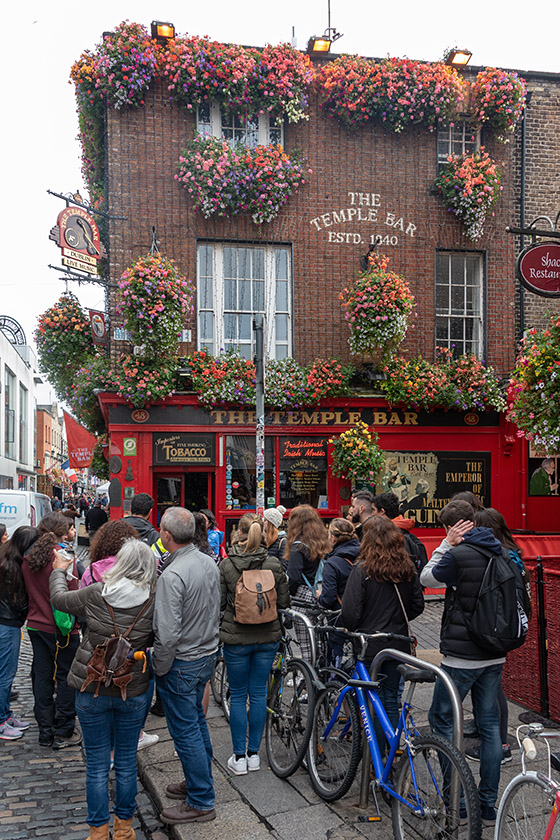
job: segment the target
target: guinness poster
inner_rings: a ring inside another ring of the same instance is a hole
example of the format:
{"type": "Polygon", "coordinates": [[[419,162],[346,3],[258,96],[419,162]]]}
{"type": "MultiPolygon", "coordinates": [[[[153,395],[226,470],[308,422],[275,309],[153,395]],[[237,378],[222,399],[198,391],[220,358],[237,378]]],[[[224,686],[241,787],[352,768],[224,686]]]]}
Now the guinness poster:
{"type": "Polygon", "coordinates": [[[490,506],[490,477],[491,455],[487,452],[386,452],[385,468],[382,472],[380,492],[393,492],[399,500],[399,512],[406,518],[414,519],[418,527],[438,527],[437,515],[455,493],[467,490],[478,496],[485,507],[490,506]]]}
{"type": "Polygon", "coordinates": [[[172,466],[189,465],[193,466],[214,465],[215,461],[215,436],[210,434],[196,433],[153,433],[153,465],[158,466],[172,466]]]}

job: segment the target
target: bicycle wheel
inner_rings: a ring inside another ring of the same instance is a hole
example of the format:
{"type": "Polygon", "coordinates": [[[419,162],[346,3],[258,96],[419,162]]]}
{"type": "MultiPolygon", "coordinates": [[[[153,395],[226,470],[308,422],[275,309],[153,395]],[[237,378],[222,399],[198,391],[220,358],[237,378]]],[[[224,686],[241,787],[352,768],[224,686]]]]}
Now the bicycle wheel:
{"type": "Polygon", "coordinates": [[[343,686],[340,682],[332,681],[318,695],[316,699],[312,730],[307,755],[308,770],[314,790],[326,801],[334,801],[346,794],[352,785],[361,756],[361,729],[357,704],[353,695],[349,692],[344,696],[336,719],[326,738],[324,732],[332,717],[343,686]]]}
{"type": "Polygon", "coordinates": [[[222,704],[222,685],[224,677],[225,663],[223,656],[218,656],[215,665],[210,682],[212,694],[216,703],[221,706],[222,704]]]}
{"type": "Polygon", "coordinates": [[[395,798],[392,803],[392,821],[395,840],[426,838],[442,840],[460,837],[466,840],[479,840],[481,831],[480,809],[476,784],[464,756],[455,746],[437,735],[416,738],[411,746],[411,759],[406,751],[396,767],[394,789],[412,808],[395,798]],[[459,832],[456,832],[456,824],[449,811],[449,789],[453,770],[458,776],[462,798],[459,832]],[[414,813],[413,807],[420,809],[414,813]]]}
{"type": "MultiPolygon", "coordinates": [[[[536,773],[530,772],[523,776],[519,776],[513,779],[504,792],[499,808],[495,835],[498,840],[530,840],[536,838],[542,840],[552,817],[552,809],[555,797],[555,790],[543,779],[538,777],[536,773]]],[[[560,840],[560,821],[557,817],[550,836],[551,840],[560,840]]]]}
{"type": "Polygon", "coordinates": [[[276,676],[268,701],[268,711],[265,729],[265,741],[268,761],[273,772],[281,778],[286,778],[296,770],[304,757],[308,744],[313,718],[314,691],[312,670],[308,664],[300,660],[290,660],[282,673],[276,676]]]}

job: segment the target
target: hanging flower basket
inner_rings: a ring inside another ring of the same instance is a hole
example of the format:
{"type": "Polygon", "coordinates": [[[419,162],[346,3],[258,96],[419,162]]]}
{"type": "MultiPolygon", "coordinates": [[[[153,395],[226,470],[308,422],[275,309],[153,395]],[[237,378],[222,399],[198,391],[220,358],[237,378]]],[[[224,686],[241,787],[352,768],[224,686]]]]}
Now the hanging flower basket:
{"type": "Polygon", "coordinates": [[[289,198],[306,180],[311,172],[295,153],[290,156],[279,146],[259,146],[253,149],[241,147],[231,148],[226,141],[208,137],[198,136],[188,145],[180,159],[178,173],[175,177],[187,190],[196,210],[200,211],[205,218],[250,213],[255,224],[259,225],[274,219],[289,198]]]}
{"type": "Polygon", "coordinates": [[[508,389],[508,419],[515,423],[519,429],[518,434],[530,441],[537,447],[552,455],[560,452],[560,315],[553,315],[549,328],[539,331],[532,328],[521,343],[521,349],[508,389]]]}
{"type": "Polygon", "coordinates": [[[406,336],[410,317],[415,305],[413,296],[408,285],[402,276],[387,270],[389,258],[383,255],[373,254],[368,257],[368,268],[357,276],[339,295],[344,315],[351,332],[349,343],[352,353],[373,354],[379,361],[392,354],[406,336]]]}
{"type": "Polygon", "coordinates": [[[435,184],[448,210],[460,218],[464,224],[466,236],[474,241],[482,237],[487,217],[503,189],[501,182],[501,169],[489,156],[482,147],[480,151],[462,156],[449,155],[447,164],[436,178],[435,184]]]}
{"type": "Polygon", "coordinates": [[[159,254],[150,254],[137,259],[133,265],[124,272],[118,284],[120,295],[116,309],[117,315],[122,318],[134,344],[145,347],[145,355],[153,359],[175,355],[177,351],[180,335],[193,311],[194,285],[182,275],[173,261],[159,254]]]}
{"type": "Polygon", "coordinates": [[[77,371],[87,360],[96,356],[96,350],[92,337],[89,319],[81,308],[77,297],[70,292],[64,292],[56,303],[39,317],[38,324],[34,336],[37,345],[40,368],[47,376],[49,381],[61,399],[65,399],[67,391],[73,383],[77,371]]]}
{"type": "Polygon", "coordinates": [[[474,116],[475,121],[482,125],[488,125],[500,136],[504,134],[513,132],[516,124],[521,117],[525,108],[527,90],[525,81],[516,73],[493,68],[487,68],[478,74],[474,83],[472,96],[474,116]]]}
{"type": "Polygon", "coordinates": [[[378,436],[375,430],[370,429],[365,422],[359,421],[354,427],[342,433],[339,437],[330,439],[329,443],[333,444],[332,473],[347,479],[354,484],[360,479],[364,479],[370,484],[374,484],[378,475],[384,466],[385,460],[384,454],[378,445],[378,436]]]}

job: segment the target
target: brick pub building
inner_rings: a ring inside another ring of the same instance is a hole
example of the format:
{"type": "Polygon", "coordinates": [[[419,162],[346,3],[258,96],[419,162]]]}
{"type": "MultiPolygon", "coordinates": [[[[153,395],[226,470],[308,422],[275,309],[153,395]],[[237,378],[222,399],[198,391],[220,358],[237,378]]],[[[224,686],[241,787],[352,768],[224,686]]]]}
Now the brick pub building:
{"type": "MultiPolygon", "coordinates": [[[[106,109],[106,205],[109,212],[127,219],[109,221],[106,242],[110,278],[118,278],[132,261],[149,250],[154,227],[161,252],[175,260],[186,277],[196,278],[197,296],[189,343],[181,345],[184,355],[203,347],[216,354],[224,347],[236,345],[247,358],[254,352],[250,313],[264,309],[267,321],[266,350],[271,359],[292,356],[303,364],[331,356],[350,361],[348,331],[339,302],[340,289],[360,270],[362,258],[373,243],[390,258],[390,268],[404,276],[416,298],[418,318],[401,349],[433,361],[437,345],[475,353],[506,377],[512,369],[521,329],[546,323],[545,310],[559,306],[521,291],[514,275],[515,258],[523,242],[505,230],[558,211],[560,156],[560,75],[521,71],[531,96],[524,120],[504,145],[488,130],[471,136],[468,111],[453,127],[432,132],[418,126],[396,134],[378,123],[350,130],[325,114],[312,88],[307,121],[274,125],[262,113],[251,128],[264,143],[279,139],[287,150],[298,147],[313,173],[272,222],[256,225],[249,214],[207,219],[193,210],[186,191],[174,177],[185,145],[197,131],[244,139],[249,128],[222,120],[216,104],[187,110],[171,101],[165,82],[156,79],[140,109],[106,109]],[[471,242],[460,221],[447,211],[433,187],[438,168],[448,155],[481,145],[504,167],[503,192],[481,239],[471,242]]],[[[538,464],[505,416],[490,412],[430,412],[391,406],[371,389],[356,388],[355,395],[297,411],[269,412],[266,418],[265,494],[269,504],[282,504],[289,509],[301,501],[314,505],[329,520],[348,506],[350,484],[329,472],[330,438],[362,419],[377,430],[389,464],[378,490],[400,487],[400,500],[428,538],[437,531],[436,513],[454,491],[470,488],[503,513],[512,528],[545,532],[560,530],[559,496],[529,496],[529,473],[538,464]]],[[[134,412],[121,397],[103,393],[99,398],[110,433],[113,462],[111,502],[118,516],[136,492],[148,491],[157,499],[158,515],[170,504],[213,508],[220,523],[231,529],[245,507],[254,504],[255,412],[227,406],[212,411],[201,409],[195,394],[179,393],[164,402],[134,412]]],[[[124,348],[119,340],[111,297],[113,352],[124,348]]],[[[480,67],[463,71],[473,79],[480,67]]]]}

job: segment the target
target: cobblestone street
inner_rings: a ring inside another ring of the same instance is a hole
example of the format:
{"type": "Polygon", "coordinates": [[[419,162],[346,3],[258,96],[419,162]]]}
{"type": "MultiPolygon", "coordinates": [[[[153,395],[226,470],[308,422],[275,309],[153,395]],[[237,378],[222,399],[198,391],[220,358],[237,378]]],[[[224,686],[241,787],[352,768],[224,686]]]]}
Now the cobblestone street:
{"type": "MultiPolygon", "coordinates": [[[[301,768],[288,780],[278,779],[267,766],[264,745],[262,751],[265,761],[261,772],[244,777],[231,777],[226,762],[231,752],[230,730],[221,711],[211,698],[208,720],[214,751],[214,776],[216,792],[216,821],[201,825],[165,827],[158,819],[159,810],[170,803],[165,794],[167,784],[181,779],[182,775],[164,719],[149,715],[146,730],[159,733],[160,742],[138,753],[139,789],[134,827],[139,840],[221,840],[226,833],[244,840],[273,837],[277,840],[318,840],[385,839],[391,832],[390,808],[380,800],[382,823],[360,822],[363,812],[358,807],[360,769],[348,795],[338,802],[327,804],[314,793],[305,770],[301,768]]],[[[0,816],[0,840],[18,840],[53,837],[62,840],[83,840],[87,836],[85,788],[85,767],[82,748],[78,746],[57,751],[39,746],[34,716],[30,674],[31,647],[24,629],[19,668],[14,687],[20,695],[13,705],[14,711],[32,723],[21,740],[0,742],[0,786],[2,793],[0,816]]],[[[436,663],[442,601],[436,598],[427,602],[425,613],[411,624],[419,642],[419,657],[436,663]]],[[[415,719],[420,728],[426,726],[432,688],[421,684],[415,696],[415,719]]],[[[514,761],[503,768],[501,791],[520,766],[519,751],[514,748],[514,761]]],[[[510,733],[514,732],[520,708],[510,704],[510,733]]],[[[490,840],[493,830],[485,829],[484,840],[490,840]]],[[[476,779],[478,772],[476,763],[472,768],[476,779]]]]}

